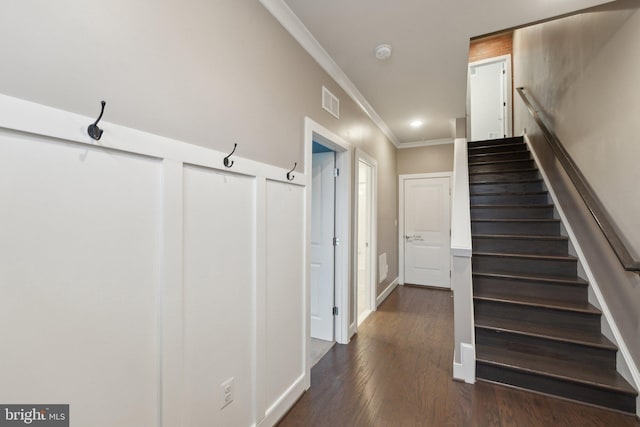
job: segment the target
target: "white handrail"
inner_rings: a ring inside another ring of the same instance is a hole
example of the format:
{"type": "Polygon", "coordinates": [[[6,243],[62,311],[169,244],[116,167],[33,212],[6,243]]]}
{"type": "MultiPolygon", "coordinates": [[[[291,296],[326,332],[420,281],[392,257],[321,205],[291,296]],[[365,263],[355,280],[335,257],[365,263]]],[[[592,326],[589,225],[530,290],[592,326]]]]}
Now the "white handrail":
{"type": "Polygon", "coordinates": [[[454,325],[455,345],[453,367],[453,375],[455,379],[463,380],[468,383],[475,383],[475,343],[471,262],[472,248],[470,210],[467,141],[463,138],[454,140],[454,162],[452,200],[451,237],[451,283],[454,296],[454,325]]]}

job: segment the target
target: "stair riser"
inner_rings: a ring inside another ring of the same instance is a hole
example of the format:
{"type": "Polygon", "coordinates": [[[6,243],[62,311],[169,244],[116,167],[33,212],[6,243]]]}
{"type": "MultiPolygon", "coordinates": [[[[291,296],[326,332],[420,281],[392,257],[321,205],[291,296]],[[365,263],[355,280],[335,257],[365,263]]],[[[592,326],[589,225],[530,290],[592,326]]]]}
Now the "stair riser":
{"type": "Polygon", "coordinates": [[[532,159],[527,161],[520,161],[496,163],[483,164],[473,165],[469,165],[469,173],[482,172],[497,172],[505,170],[522,169],[527,169],[531,168],[535,165],[532,159]]]}
{"type": "Polygon", "coordinates": [[[512,183],[501,183],[479,184],[470,183],[470,194],[494,193],[501,192],[531,192],[544,191],[545,189],[541,180],[534,182],[512,183]]]}
{"type": "Polygon", "coordinates": [[[539,282],[511,279],[492,278],[481,276],[473,276],[473,285],[474,291],[483,292],[500,293],[508,297],[515,297],[519,296],[530,297],[544,298],[561,302],[587,302],[588,296],[588,288],[585,286],[539,282]]]}
{"type": "Polygon", "coordinates": [[[528,149],[525,143],[515,145],[511,144],[489,146],[473,148],[469,147],[468,152],[469,156],[480,154],[488,154],[506,152],[527,151],[528,149]]]}
{"type": "Polygon", "coordinates": [[[481,181],[511,181],[519,179],[537,179],[540,177],[538,171],[534,170],[535,171],[509,172],[499,173],[488,172],[490,173],[473,174],[469,176],[470,183],[481,181]]]}
{"type": "Polygon", "coordinates": [[[616,350],[577,344],[568,342],[522,335],[501,331],[497,331],[476,327],[476,343],[486,345],[495,346],[521,352],[540,355],[579,363],[587,368],[596,370],[603,369],[616,369],[616,350]]]}
{"type": "Polygon", "coordinates": [[[510,320],[518,320],[525,319],[533,325],[539,325],[549,327],[565,328],[569,330],[586,331],[597,334],[600,330],[600,315],[562,310],[558,310],[538,307],[492,301],[480,300],[474,299],[474,311],[477,316],[490,316],[497,319],[510,320]]]}
{"type": "Polygon", "coordinates": [[[548,194],[531,194],[517,195],[509,194],[507,195],[471,195],[470,200],[472,205],[481,204],[499,204],[503,205],[542,204],[548,204],[548,194]]]}
{"type": "Polygon", "coordinates": [[[604,407],[614,409],[633,414],[635,410],[635,397],[619,392],[605,390],[590,386],[541,376],[512,370],[506,368],[493,366],[478,362],[476,371],[477,377],[486,380],[514,386],[547,394],[566,398],[604,407]]]}
{"type": "Polygon", "coordinates": [[[476,220],[477,221],[472,221],[472,233],[477,234],[512,234],[535,235],[557,236],[560,232],[560,222],[496,222],[476,220]]]}
{"type": "Polygon", "coordinates": [[[472,260],[472,267],[474,272],[486,272],[490,271],[508,273],[536,274],[572,277],[577,274],[577,261],[574,259],[569,260],[541,259],[506,257],[487,255],[473,255],[472,260]]]}
{"type": "Polygon", "coordinates": [[[553,207],[547,207],[537,208],[512,206],[514,207],[475,207],[477,208],[471,207],[471,219],[551,219],[554,217],[554,212],[553,207]]]}
{"type": "Polygon", "coordinates": [[[498,161],[507,160],[514,160],[529,159],[532,157],[528,151],[506,151],[508,152],[479,154],[477,153],[469,153],[468,160],[470,165],[476,162],[498,161]]]}
{"type": "Polygon", "coordinates": [[[508,144],[520,143],[524,143],[524,140],[522,136],[513,137],[496,139],[485,140],[469,141],[467,146],[470,148],[481,146],[501,145],[508,144]]]}
{"type": "Polygon", "coordinates": [[[507,238],[473,237],[472,240],[473,251],[480,252],[514,253],[523,254],[546,255],[568,255],[568,242],[565,240],[537,240],[529,239],[507,238]]]}

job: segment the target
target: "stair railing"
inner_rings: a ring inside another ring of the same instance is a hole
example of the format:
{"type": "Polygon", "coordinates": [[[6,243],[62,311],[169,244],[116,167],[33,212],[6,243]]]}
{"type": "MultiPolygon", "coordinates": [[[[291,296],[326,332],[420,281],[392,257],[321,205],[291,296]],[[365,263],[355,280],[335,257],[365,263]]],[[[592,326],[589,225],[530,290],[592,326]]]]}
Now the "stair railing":
{"type": "Polygon", "coordinates": [[[612,219],[578,167],[553,131],[545,122],[540,113],[541,112],[530,93],[523,87],[519,87],[517,90],[529,112],[539,127],[558,160],[573,183],[588,209],[625,270],[640,273],[640,261],[634,259],[613,225],[612,219]]]}
{"type": "Polygon", "coordinates": [[[455,346],[453,366],[453,377],[468,383],[475,383],[475,342],[471,259],[472,251],[468,166],[467,140],[458,138],[454,142],[454,158],[452,200],[451,237],[451,284],[454,300],[454,338],[455,346]]]}

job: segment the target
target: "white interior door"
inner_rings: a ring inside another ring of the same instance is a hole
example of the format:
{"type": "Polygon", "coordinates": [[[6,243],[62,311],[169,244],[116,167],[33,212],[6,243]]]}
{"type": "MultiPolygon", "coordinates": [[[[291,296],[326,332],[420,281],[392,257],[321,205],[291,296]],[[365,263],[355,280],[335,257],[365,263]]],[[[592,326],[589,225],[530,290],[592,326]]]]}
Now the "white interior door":
{"type": "Polygon", "coordinates": [[[492,61],[483,61],[469,65],[471,140],[481,140],[502,138],[510,135],[508,109],[509,101],[508,96],[511,92],[507,89],[510,85],[507,81],[507,62],[505,58],[492,61]]]}
{"type": "Polygon", "coordinates": [[[330,152],[313,154],[312,169],[311,262],[311,293],[310,297],[311,331],[311,337],[330,341],[334,340],[334,319],[333,315],[334,299],[334,250],[333,239],[335,235],[335,179],[334,175],[335,161],[335,152],[330,152]]]}
{"type": "Polygon", "coordinates": [[[373,169],[370,165],[362,161],[358,161],[358,179],[357,232],[357,307],[358,325],[362,322],[373,309],[370,305],[372,284],[372,240],[372,191],[373,169]]]}
{"type": "Polygon", "coordinates": [[[450,287],[450,258],[449,254],[450,238],[450,210],[449,177],[409,179],[404,181],[404,282],[410,284],[439,287],[450,287]]]}

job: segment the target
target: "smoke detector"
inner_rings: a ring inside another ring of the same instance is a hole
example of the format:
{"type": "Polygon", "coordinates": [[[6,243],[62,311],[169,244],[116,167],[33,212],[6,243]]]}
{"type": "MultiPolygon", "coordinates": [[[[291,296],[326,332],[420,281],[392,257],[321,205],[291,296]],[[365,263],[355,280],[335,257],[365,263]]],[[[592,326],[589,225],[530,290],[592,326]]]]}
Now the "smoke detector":
{"type": "Polygon", "coordinates": [[[379,44],[375,49],[375,55],[378,60],[384,60],[388,59],[391,55],[392,51],[392,46],[388,44],[379,44]]]}

